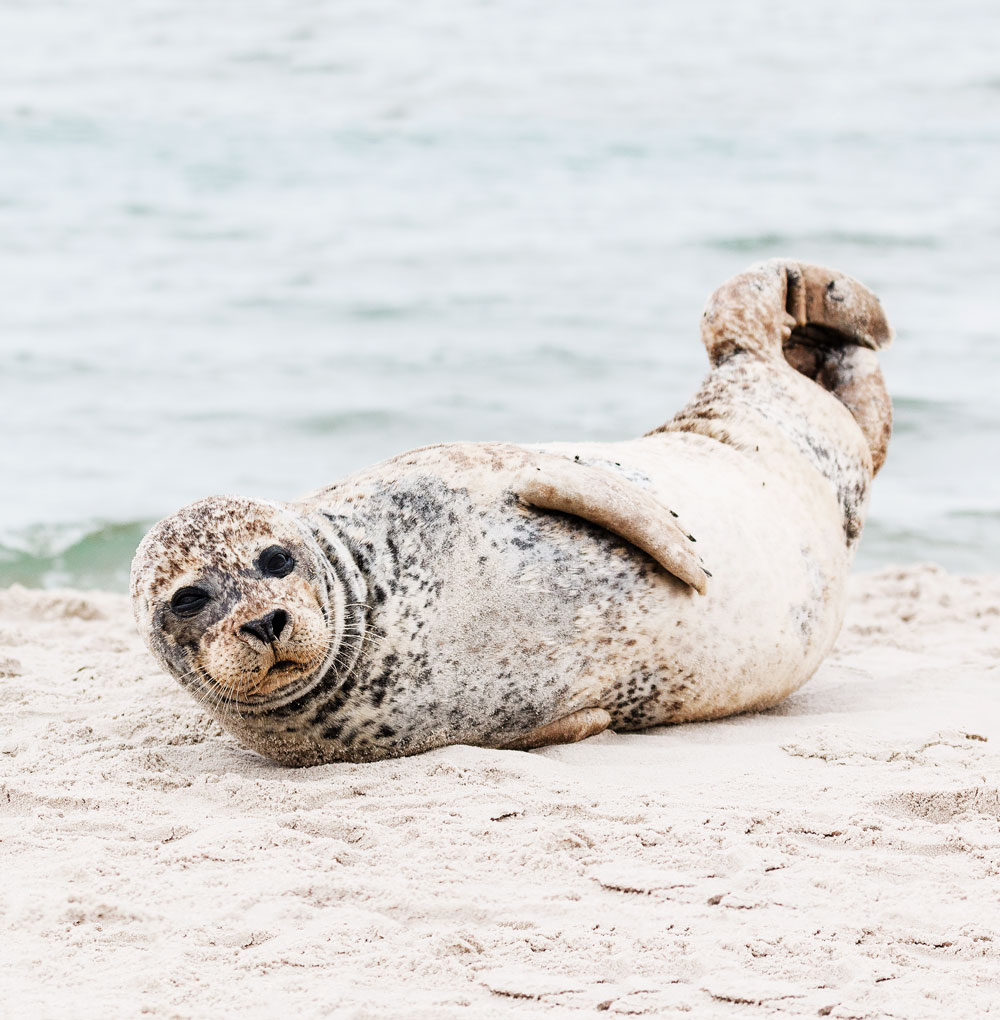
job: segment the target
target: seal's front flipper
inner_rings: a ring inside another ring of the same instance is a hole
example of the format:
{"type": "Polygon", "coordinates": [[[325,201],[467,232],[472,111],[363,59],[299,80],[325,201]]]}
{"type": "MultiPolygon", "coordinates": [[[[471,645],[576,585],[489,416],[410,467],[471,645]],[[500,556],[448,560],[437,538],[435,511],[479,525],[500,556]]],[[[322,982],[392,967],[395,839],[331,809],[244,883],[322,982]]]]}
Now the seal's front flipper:
{"type": "Polygon", "coordinates": [[[501,746],[502,749],[528,750],[550,745],[576,742],[604,731],[610,724],[611,718],[608,712],[599,708],[588,708],[580,710],[554,722],[537,728],[501,746]]]}
{"type": "Polygon", "coordinates": [[[645,552],[675,576],[703,595],[707,591],[707,575],[692,548],[691,540],[673,520],[668,510],[646,491],[607,470],[574,462],[557,455],[541,455],[534,468],[527,468],[516,480],[513,489],[522,502],[534,507],[571,514],[607,529],[645,552]]]}

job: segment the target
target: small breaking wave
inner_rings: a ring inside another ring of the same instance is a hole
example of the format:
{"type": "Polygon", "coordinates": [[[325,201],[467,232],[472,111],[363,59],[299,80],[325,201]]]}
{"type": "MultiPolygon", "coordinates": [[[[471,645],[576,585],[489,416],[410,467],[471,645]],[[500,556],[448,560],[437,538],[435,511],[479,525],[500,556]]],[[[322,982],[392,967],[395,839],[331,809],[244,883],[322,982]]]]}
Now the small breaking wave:
{"type": "Polygon", "coordinates": [[[69,587],[126,592],[131,561],[139,542],[153,522],[144,520],[124,522],[89,522],[84,524],[40,525],[4,537],[0,544],[0,588],[16,583],[31,587],[69,587]]]}

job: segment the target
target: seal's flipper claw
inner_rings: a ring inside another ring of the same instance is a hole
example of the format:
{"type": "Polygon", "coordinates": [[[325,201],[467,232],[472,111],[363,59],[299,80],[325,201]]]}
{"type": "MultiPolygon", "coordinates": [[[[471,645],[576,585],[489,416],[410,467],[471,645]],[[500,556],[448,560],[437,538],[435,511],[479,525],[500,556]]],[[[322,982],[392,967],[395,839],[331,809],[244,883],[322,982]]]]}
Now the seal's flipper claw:
{"type": "Polygon", "coordinates": [[[575,712],[554,722],[537,728],[513,740],[502,744],[500,749],[527,750],[550,745],[576,742],[604,731],[610,724],[611,718],[608,712],[599,708],[586,708],[575,712]]]}
{"type": "Polygon", "coordinates": [[[673,520],[668,510],[646,491],[605,469],[573,462],[563,457],[545,454],[540,456],[534,468],[526,470],[515,482],[514,491],[522,502],[534,507],[571,514],[605,528],[648,554],[669,572],[703,595],[707,589],[707,575],[691,546],[691,540],[673,520]]]}

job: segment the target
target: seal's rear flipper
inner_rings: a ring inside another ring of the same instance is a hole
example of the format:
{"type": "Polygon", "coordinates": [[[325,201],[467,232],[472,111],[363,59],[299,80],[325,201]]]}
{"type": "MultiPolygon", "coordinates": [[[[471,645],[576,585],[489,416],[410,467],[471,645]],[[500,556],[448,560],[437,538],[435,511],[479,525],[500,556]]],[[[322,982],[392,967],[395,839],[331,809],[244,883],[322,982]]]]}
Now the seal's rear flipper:
{"type": "Polygon", "coordinates": [[[837,397],[850,411],[864,434],[872,456],[873,474],[877,473],[884,462],[892,428],[892,406],[874,350],[858,346],[831,344],[824,333],[817,333],[809,326],[803,330],[795,329],[784,345],[784,355],[790,365],[837,397]]]}
{"type": "Polygon", "coordinates": [[[710,297],[702,317],[701,335],[713,365],[718,365],[735,354],[749,352],[765,358],[780,356],[783,342],[796,330],[805,331],[818,339],[822,334],[829,346],[849,344],[874,350],[884,348],[891,341],[892,333],[877,297],[857,280],[834,270],[784,259],[773,259],[754,266],[724,283],[710,297]]]}
{"type": "Polygon", "coordinates": [[[889,345],[893,335],[878,298],[859,281],[832,269],[775,258],[751,268],[727,281],[710,297],[702,320],[702,337],[713,365],[718,365],[743,352],[766,360],[780,358],[836,396],[851,412],[868,441],[875,473],[882,465],[891,432],[892,408],[874,352],[889,345]]]}
{"type": "Polygon", "coordinates": [[[804,330],[830,346],[852,345],[879,351],[890,344],[893,334],[878,298],[860,282],[842,273],[819,266],[776,260],[787,276],[786,311],[794,321],[791,331],[804,330]]]}
{"type": "Polygon", "coordinates": [[[888,346],[894,336],[878,300],[868,289],[852,278],[818,266],[787,266],[788,288],[786,302],[787,314],[795,321],[783,342],[782,351],[789,364],[836,396],[851,412],[865,436],[872,456],[873,473],[877,473],[884,461],[892,427],[892,406],[875,352],[888,346]]]}
{"type": "Polygon", "coordinates": [[[604,731],[610,724],[611,718],[608,712],[599,708],[589,708],[580,710],[554,722],[537,728],[513,740],[502,745],[500,749],[528,750],[550,745],[576,742],[604,731]]]}
{"type": "Polygon", "coordinates": [[[646,491],[605,469],[577,463],[556,455],[541,454],[534,468],[527,468],[514,483],[514,491],[521,501],[531,506],[571,514],[607,529],[648,554],[672,574],[702,594],[706,593],[708,576],[691,546],[691,540],[673,520],[668,510],[646,491]]]}

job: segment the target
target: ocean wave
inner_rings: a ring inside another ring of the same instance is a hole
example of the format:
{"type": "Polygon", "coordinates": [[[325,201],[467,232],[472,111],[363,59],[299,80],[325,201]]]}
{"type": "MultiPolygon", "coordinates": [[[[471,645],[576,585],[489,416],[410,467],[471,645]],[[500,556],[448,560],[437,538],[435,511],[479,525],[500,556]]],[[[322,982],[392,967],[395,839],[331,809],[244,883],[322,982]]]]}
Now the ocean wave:
{"type": "Polygon", "coordinates": [[[63,586],[120,591],[127,591],[130,564],[136,548],[153,521],[91,522],[55,525],[38,525],[24,531],[6,536],[0,544],[0,587],[16,583],[31,587],[58,587],[63,586]]]}

